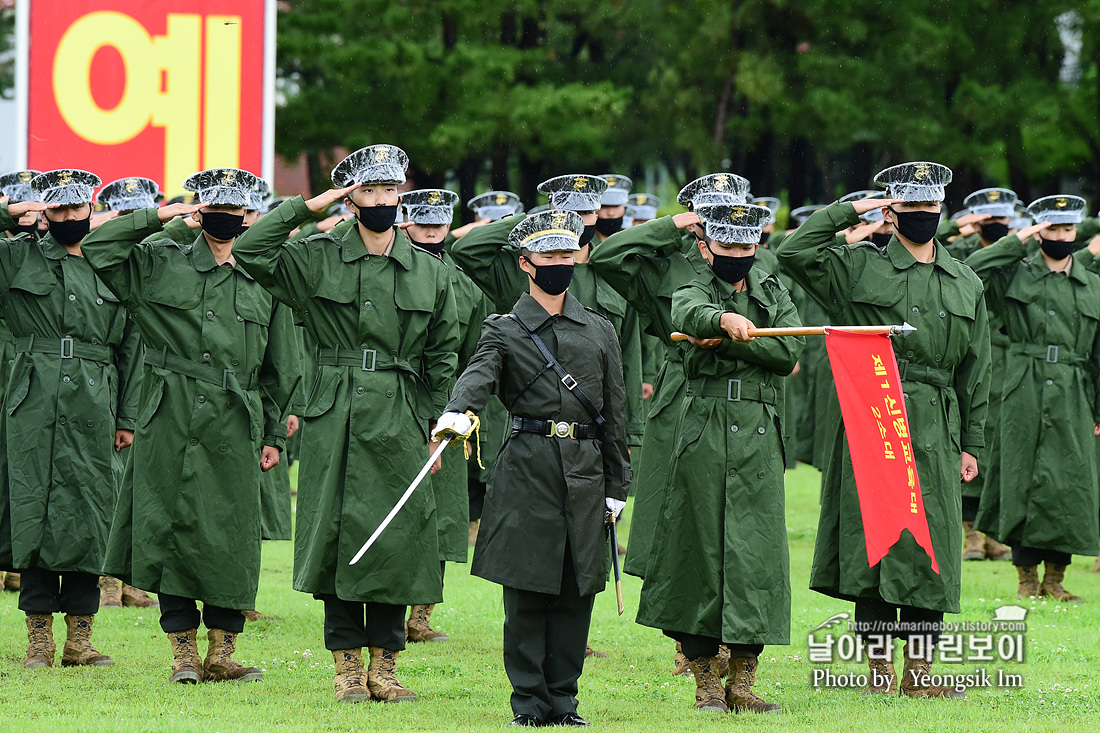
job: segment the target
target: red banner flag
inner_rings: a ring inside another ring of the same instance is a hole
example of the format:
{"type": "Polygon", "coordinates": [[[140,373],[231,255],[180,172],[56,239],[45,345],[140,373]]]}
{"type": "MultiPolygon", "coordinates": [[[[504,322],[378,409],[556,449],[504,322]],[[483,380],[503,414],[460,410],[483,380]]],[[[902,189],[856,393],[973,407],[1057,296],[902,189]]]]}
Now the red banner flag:
{"type": "Polygon", "coordinates": [[[875,566],[900,538],[902,530],[908,529],[930,558],[932,569],[939,573],[928,526],[910,436],[909,426],[897,364],[889,336],[860,334],[828,329],[826,333],[826,344],[835,382],[851,457],[863,523],[869,566],[875,566]]]}

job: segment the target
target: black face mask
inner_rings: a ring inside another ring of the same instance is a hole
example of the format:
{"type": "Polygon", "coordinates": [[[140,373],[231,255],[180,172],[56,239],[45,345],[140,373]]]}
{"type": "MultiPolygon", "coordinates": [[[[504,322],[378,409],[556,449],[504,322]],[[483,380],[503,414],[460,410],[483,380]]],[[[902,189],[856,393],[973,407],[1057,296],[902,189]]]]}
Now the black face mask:
{"type": "Polygon", "coordinates": [[[1042,251],[1057,262],[1070,256],[1073,251],[1073,241],[1059,241],[1047,239],[1039,236],[1042,251]]]}
{"type": "Polygon", "coordinates": [[[438,257],[441,256],[444,249],[444,240],[437,243],[423,243],[410,239],[411,244],[438,257]]]}
{"type": "Polygon", "coordinates": [[[78,243],[90,232],[90,216],[81,220],[76,220],[56,221],[48,220],[48,224],[49,232],[57,242],[64,246],[70,246],[78,243]]]}
{"type": "Polygon", "coordinates": [[[732,285],[744,279],[752,268],[755,258],[755,253],[749,256],[739,257],[717,255],[708,244],[708,248],[713,257],[712,269],[719,278],[732,285]]]}
{"type": "Polygon", "coordinates": [[[940,216],[939,212],[915,211],[898,212],[891,207],[890,209],[896,215],[898,220],[895,228],[900,235],[915,244],[924,244],[932,240],[939,225],[940,216]]]}
{"type": "Polygon", "coordinates": [[[537,286],[549,295],[560,295],[568,289],[574,274],[574,264],[536,265],[525,257],[528,263],[535,268],[535,274],[532,279],[537,286]]]}
{"type": "Polygon", "coordinates": [[[584,225],[582,234],[579,239],[579,245],[583,247],[589,244],[594,237],[596,230],[596,225],[584,225]]]}
{"type": "Polygon", "coordinates": [[[242,235],[250,228],[249,225],[242,225],[239,229],[238,237],[242,235]]]}
{"type": "Polygon", "coordinates": [[[386,231],[394,226],[396,219],[398,205],[391,206],[377,206],[359,207],[357,216],[358,220],[365,228],[376,233],[381,233],[386,231]]]}
{"type": "Polygon", "coordinates": [[[15,235],[24,234],[37,235],[39,231],[39,228],[37,220],[33,223],[28,225],[21,225],[17,224],[11,227],[10,232],[15,235]]]}
{"type": "Polygon", "coordinates": [[[202,214],[201,228],[212,238],[221,241],[229,241],[236,238],[240,234],[243,223],[244,216],[220,211],[209,211],[202,214]]]}
{"type": "Polygon", "coordinates": [[[621,230],[623,226],[623,216],[618,218],[600,219],[598,218],[595,225],[595,230],[605,237],[615,233],[621,230]]]}
{"type": "Polygon", "coordinates": [[[980,235],[983,240],[991,243],[996,242],[1009,234],[1009,225],[1005,223],[988,223],[980,226],[980,235]]]}
{"type": "Polygon", "coordinates": [[[771,232],[762,232],[759,242],[760,245],[765,245],[769,241],[771,232]]]}
{"type": "Polygon", "coordinates": [[[876,232],[871,235],[871,240],[874,245],[879,248],[884,248],[887,246],[893,235],[888,233],[876,232]]]}

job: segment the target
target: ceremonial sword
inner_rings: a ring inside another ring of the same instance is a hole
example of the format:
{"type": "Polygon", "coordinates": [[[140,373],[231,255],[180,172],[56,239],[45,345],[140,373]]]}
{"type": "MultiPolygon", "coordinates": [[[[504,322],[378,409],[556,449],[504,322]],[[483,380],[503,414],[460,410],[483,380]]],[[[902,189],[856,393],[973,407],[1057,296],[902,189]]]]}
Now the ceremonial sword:
{"type": "Polygon", "coordinates": [[[611,554],[614,573],[618,615],[624,614],[624,605],[622,592],[621,573],[618,555],[617,528],[617,515],[612,511],[609,519],[611,554]]]}
{"type": "Polygon", "coordinates": [[[355,565],[373,544],[407,502],[415,490],[430,472],[432,467],[450,443],[458,439],[465,443],[478,428],[480,423],[479,418],[467,410],[466,415],[471,419],[471,428],[465,433],[459,433],[451,429],[444,430],[442,434],[440,444],[389,513],[351,560],[348,565],[355,565]]]}
{"type": "MultiPolygon", "coordinates": [[[[899,335],[906,337],[917,329],[906,322],[901,325],[877,326],[819,326],[788,328],[754,328],[749,331],[749,335],[753,337],[777,337],[825,335],[828,330],[832,330],[860,334],[873,334],[899,335]]],[[[670,337],[674,342],[691,340],[689,335],[679,332],[673,332],[670,337]]]]}

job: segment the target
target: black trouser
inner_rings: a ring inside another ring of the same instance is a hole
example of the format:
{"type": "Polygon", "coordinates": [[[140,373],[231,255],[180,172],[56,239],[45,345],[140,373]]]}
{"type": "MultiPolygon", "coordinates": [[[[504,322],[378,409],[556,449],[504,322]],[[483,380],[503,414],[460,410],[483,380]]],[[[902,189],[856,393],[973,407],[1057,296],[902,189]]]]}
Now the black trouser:
{"type": "Polygon", "coordinates": [[[1013,545],[1012,550],[1012,561],[1015,566],[1022,567],[1037,566],[1044,563],[1055,565],[1067,566],[1071,564],[1072,558],[1071,554],[1050,550],[1013,545]]]}
{"type": "Polygon", "coordinates": [[[939,642],[943,624],[943,612],[907,606],[894,605],[881,599],[857,599],[855,606],[855,619],[858,636],[873,647],[881,646],[883,638],[887,636],[904,639],[908,643],[917,638],[924,638],[926,647],[921,652],[927,653],[927,647],[934,647],[939,642]]]}
{"type": "Polygon", "coordinates": [[[158,592],[161,614],[159,622],[164,633],[174,633],[198,628],[201,620],[208,630],[216,629],[238,634],[244,631],[245,619],[243,611],[216,606],[205,602],[200,613],[197,600],[158,592]]]}
{"type": "Polygon", "coordinates": [[[329,651],[375,647],[395,651],[405,649],[405,606],[341,600],[338,596],[323,594],[314,597],[324,602],[324,636],[325,646],[329,651]]]}
{"type": "Polygon", "coordinates": [[[965,522],[972,522],[976,520],[980,505],[980,497],[972,497],[962,496],[962,520],[965,522]]]}
{"type": "Polygon", "coordinates": [[[719,652],[719,647],[725,645],[730,651],[731,658],[746,659],[756,658],[762,653],[764,645],[756,644],[724,644],[717,638],[664,630],[665,635],[680,643],[682,653],[690,660],[702,657],[708,658],[717,656],[719,652]]]}
{"type": "Polygon", "coordinates": [[[503,587],[505,617],[503,633],[503,654],[505,670],[512,686],[511,705],[514,714],[527,714],[544,721],[550,717],[576,711],[578,684],[583,668],[594,597],[579,594],[572,557],[567,543],[563,564],[560,592],[556,595],[503,587]]]}
{"type": "Polygon", "coordinates": [[[94,615],[99,610],[100,592],[98,581],[99,575],[79,572],[52,571],[39,568],[22,569],[18,606],[21,611],[28,614],[44,614],[63,613],[75,616],[94,615]]]}

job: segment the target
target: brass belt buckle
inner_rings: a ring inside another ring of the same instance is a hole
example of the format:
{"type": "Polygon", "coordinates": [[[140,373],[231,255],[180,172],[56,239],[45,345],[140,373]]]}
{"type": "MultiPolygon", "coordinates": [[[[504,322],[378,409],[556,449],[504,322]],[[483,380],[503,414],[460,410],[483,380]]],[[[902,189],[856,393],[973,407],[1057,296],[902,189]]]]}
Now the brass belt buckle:
{"type": "Polygon", "coordinates": [[[576,423],[568,423],[563,421],[554,423],[553,428],[553,435],[561,439],[570,438],[574,436],[575,427],[576,423]]]}

